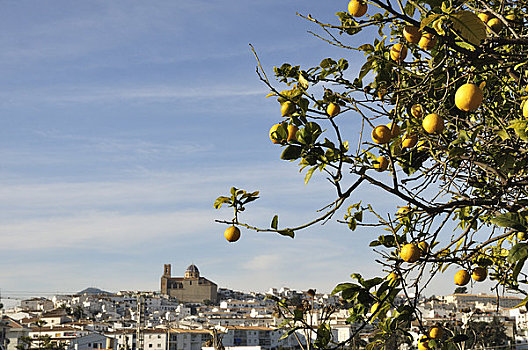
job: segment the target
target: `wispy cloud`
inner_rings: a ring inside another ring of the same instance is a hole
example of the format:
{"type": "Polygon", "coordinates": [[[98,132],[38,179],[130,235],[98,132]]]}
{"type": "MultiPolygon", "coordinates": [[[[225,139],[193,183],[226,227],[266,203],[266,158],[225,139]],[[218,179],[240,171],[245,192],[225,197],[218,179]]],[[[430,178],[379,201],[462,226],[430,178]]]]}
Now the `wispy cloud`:
{"type": "Polygon", "coordinates": [[[184,237],[189,237],[205,230],[213,225],[213,217],[212,212],[191,210],[182,210],[171,212],[158,212],[150,214],[124,214],[108,212],[80,212],[72,216],[63,217],[59,216],[49,216],[45,218],[26,219],[18,223],[4,223],[0,229],[3,243],[0,250],[12,252],[18,250],[28,252],[33,250],[60,249],[76,249],[89,248],[94,252],[113,251],[117,245],[129,251],[138,245],[171,239],[181,239],[185,243],[184,237]]]}
{"type": "Polygon", "coordinates": [[[263,95],[267,90],[256,83],[250,86],[236,85],[214,85],[191,87],[180,84],[174,85],[128,86],[86,86],[82,87],[74,86],[60,88],[54,87],[47,87],[16,90],[17,89],[6,90],[0,93],[0,97],[4,100],[3,105],[26,103],[30,102],[31,104],[40,103],[68,104],[73,103],[112,102],[130,101],[143,102],[165,102],[179,100],[210,100],[222,98],[237,98],[245,96],[263,95]]]}

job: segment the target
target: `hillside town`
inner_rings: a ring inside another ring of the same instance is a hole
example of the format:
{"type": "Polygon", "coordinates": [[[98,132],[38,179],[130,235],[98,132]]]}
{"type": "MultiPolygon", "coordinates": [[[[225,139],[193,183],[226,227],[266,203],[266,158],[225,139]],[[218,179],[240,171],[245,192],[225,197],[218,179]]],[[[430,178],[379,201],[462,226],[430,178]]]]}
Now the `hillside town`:
{"type": "MultiPolygon", "coordinates": [[[[339,295],[321,294],[313,290],[297,291],[285,287],[278,289],[272,288],[266,293],[245,293],[217,287],[217,284],[200,275],[199,269],[193,264],[186,269],[183,277],[172,277],[171,265],[164,266],[160,282],[160,291],[122,291],[112,294],[91,287],[74,295],[56,295],[50,298],[39,297],[21,300],[20,305],[7,309],[1,308],[0,344],[1,350],[46,349],[84,350],[92,349],[141,350],[206,350],[218,347],[218,340],[227,349],[252,350],[305,349],[308,342],[313,342],[315,337],[301,329],[286,334],[281,326],[284,316],[278,310],[274,298],[286,299],[299,304],[307,302],[311,305],[309,322],[316,330],[320,321],[320,310],[331,307],[334,313],[326,320],[332,328],[332,341],[337,343],[348,341],[358,326],[348,320],[348,307],[341,302],[339,295]]],[[[422,315],[421,321],[427,326],[442,324],[456,324],[463,328],[470,322],[501,323],[504,327],[507,339],[504,344],[517,349],[528,348],[528,315],[525,307],[514,308],[521,302],[522,298],[479,294],[456,293],[449,295],[419,299],[418,308],[422,315]]],[[[373,328],[364,327],[359,334],[359,341],[370,338],[373,328]]],[[[419,335],[418,324],[414,322],[410,332],[417,339],[419,335]]],[[[406,303],[406,297],[400,296],[400,303],[406,303]]]]}

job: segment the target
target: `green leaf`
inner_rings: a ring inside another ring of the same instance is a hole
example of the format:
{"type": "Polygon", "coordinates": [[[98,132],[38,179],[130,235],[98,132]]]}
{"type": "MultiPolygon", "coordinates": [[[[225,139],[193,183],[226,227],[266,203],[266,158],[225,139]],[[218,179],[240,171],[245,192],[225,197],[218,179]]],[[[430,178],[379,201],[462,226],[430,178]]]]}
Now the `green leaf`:
{"type": "Polygon", "coordinates": [[[323,323],[318,327],[317,332],[317,337],[314,344],[317,348],[326,348],[331,339],[331,330],[329,325],[325,323],[323,323]]]}
{"type": "Polygon", "coordinates": [[[275,215],[272,219],[271,224],[271,228],[276,229],[277,229],[278,225],[278,215],[275,215]]]}
{"type": "Polygon", "coordinates": [[[231,202],[231,198],[223,196],[221,196],[217,198],[214,203],[214,208],[217,209],[221,208],[222,204],[226,203],[230,203],[231,202]]]}
{"type": "Polygon", "coordinates": [[[302,151],[302,147],[295,145],[288,145],[282,153],[281,155],[281,159],[286,160],[293,160],[298,159],[301,155],[302,151]]]}
{"type": "Polygon", "coordinates": [[[420,30],[422,30],[438,18],[444,15],[440,14],[433,14],[423,19],[420,25],[420,30]]]}
{"type": "Polygon", "coordinates": [[[337,63],[333,60],[334,59],[328,58],[321,60],[320,66],[323,68],[329,68],[337,63]]]}
{"type": "Polygon", "coordinates": [[[513,263],[520,260],[528,258],[528,243],[518,243],[510,249],[509,254],[507,258],[508,263],[513,263]]]}
{"type": "Polygon", "coordinates": [[[517,261],[517,262],[512,270],[512,279],[517,282],[518,276],[522,269],[527,259],[525,258],[517,261]]]}
{"type": "Polygon", "coordinates": [[[308,89],[309,85],[309,83],[307,79],[305,77],[306,73],[302,72],[300,72],[299,75],[299,80],[298,78],[299,84],[300,86],[305,89],[308,89]]]}
{"type": "Polygon", "coordinates": [[[306,176],[305,174],[305,178],[304,180],[306,186],[307,184],[311,178],[313,174],[314,170],[315,171],[317,167],[316,165],[315,167],[313,167],[308,170],[306,176]]]}
{"type": "Polygon", "coordinates": [[[360,289],[361,288],[357,285],[352,283],[340,283],[342,284],[338,284],[331,293],[331,295],[334,295],[340,292],[350,291],[354,291],[354,292],[360,289]]]}
{"type": "Polygon", "coordinates": [[[501,227],[507,227],[515,229],[519,231],[523,231],[527,230],[526,223],[525,219],[521,215],[517,213],[505,213],[497,216],[491,219],[491,222],[501,227]]]}
{"type": "Polygon", "coordinates": [[[366,280],[363,281],[362,284],[366,289],[370,289],[375,286],[383,282],[384,280],[383,278],[377,277],[375,278],[374,278],[366,280]]]}
{"type": "Polygon", "coordinates": [[[508,139],[510,139],[510,137],[507,131],[503,129],[498,129],[500,130],[496,130],[495,133],[497,135],[504,141],[508,139]]]}
{"type": "Polygon", "coordinates": [[[514,308],[519,308],[526,305],[528,302],[528,296],[524,298],[522,302],[515,306],[514,308]]]}
{"type": "Polygon", "coordinates": [[[414,4],[410,1],[406,1],[408,2],[405,5],[404,10],[405,14],[409,16],[409,17],[413,17],[414,16],[415,8],[414,4]]]}
{"type": "Polygon", "coordinates": [[[476,46],[480,45],[480,42],[485,39],[487,35],[486,31],[486,27],[483,22],[479,19],[477,15],[470,11],[461,11],[450,16],[454,29],[458,31],[461,37],[470,43],[476,46]]]}
{"type": "Polygon", "coordinates": [[[374,60],[370,59],[361,67],[358,78],[361,81],[368,73],[372,69],[374,60]]]}
{"type": "Polygon", "coordinates": [[[292,334],[296,332],[300,327],[295,327],[290,329],[282,335],[279,339],[280,340],[282,340],[288,337],[292,334]]]}
{"type": "Polygon", "coordinates": [[[287,236],[293,238],[294,238],[294,231],[290,229],[283,229],[285,230],[281,230],[277,231],[280,235],[287,236]]]}

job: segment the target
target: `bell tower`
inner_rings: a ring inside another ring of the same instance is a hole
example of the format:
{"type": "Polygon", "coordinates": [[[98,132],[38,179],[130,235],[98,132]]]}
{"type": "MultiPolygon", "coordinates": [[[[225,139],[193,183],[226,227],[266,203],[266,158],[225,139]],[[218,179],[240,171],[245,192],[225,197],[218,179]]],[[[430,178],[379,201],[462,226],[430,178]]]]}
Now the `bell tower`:
{"type": "Polygon", "coordinates": [[[163,276],[170,277],[171,277],[171,264],[164,264],[164,269],[163,276]]]}

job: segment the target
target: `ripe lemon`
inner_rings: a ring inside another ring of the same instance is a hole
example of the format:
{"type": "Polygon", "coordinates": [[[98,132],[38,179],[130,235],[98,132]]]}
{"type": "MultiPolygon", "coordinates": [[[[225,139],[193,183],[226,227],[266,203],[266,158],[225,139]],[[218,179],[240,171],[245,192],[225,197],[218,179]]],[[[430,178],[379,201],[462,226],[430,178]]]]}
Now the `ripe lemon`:
{"type": "Polygon", "coordinates": [[[497,18],[491,18],[487,23],[487,24],[495,33],[499,33],[503,26],[503,24],[501,20],[497,18]]]}
{"type": "Polygon", "coordinates": [[[423,108],[420,104],[416,104],[411,107],[411,114],[416,118],[420,119],[423,115],[423,108]]]}
{"type": "Polygon", "coordinates": [[[481,89],[475,84],[470,83],[466,83],[458,88],[455,94],[455,104],[457,108],[463,111],[473,111],[477,109],[480,105],[483,99],[483,93],[481,89]]]}
{"type": "Polygon", "coordinates": [[[236,242],[240,237],[240,230],[238,227],[234,226],[230,226],[225,230],[224,235],[227,241],[232,242],[236,242]]]}
{"type": "Polygon", "coordinates": [[[293,140],[296,140],[296,136],[298,129],[297,125],[291,124],[287,126],[288,133],[287,142],[289,142],[293,140]]]}
{"type": "Polygon", "coordinates": [[[279,136],[275,133],[281,124],[276,124],[272,126],[269,132],[269,136],[271,140],[274,144],[280,143],[282,141],[276,136],[279,136]]]}
{"type": "Polygon", "coordinates": [[[368,7],[367,3],[364,2],[359,0],[351,0],[348,5],[348,10],[350,14],[354,17],[359,17],[363,16],[366,12],[368,7]]]}
{"type": "Polygon", "coordinates": [[[391,47],[390,51],[390,55],[391,59],[399,63],[403,62],[407,55],[408,50],[407,47],[400,43],[396,43],[391,47]]]}
{"type": "Polygon", "coordinates": [[[374,128],[371,135],[373,141],[378,144],[385,144],[389,142],[391,138],[391,130],[385,125],[379,125],[374,128]]]}
{"type": "Polygon", "coordinates": [[[468,271],[466,270],[461,270],[456,273],[454,278],[455,282],[455,284],[459,286],[463,286],[469,283],[470,279],[470,275],[468,271]]]}
{"type": "Polygon", "coordinates": [[[438,326],[434,326],[436,327],[432,327],[429,332],[429,338],[434,339],[438,339],[442,337],[444,332],[443,333],[443,328],[442,328],[438,326]]]}
{"type": "Polygon", "coordinates": [[[522,231],[521,231],[517,233],[517,239],[521,241],[526,240],[527,236],[526,232],[522,231]]]}
{"type": "Polygon", "coordinates": [[[386,125],[391,131],[391,139],[392,139],[399,136],[401,132],[401,130],[399,126],[396,124],[390,123],[386,125]]]}
{"type": "Polygon", "coordinates": [[[421,256],[421,252],[417,245],[413,243],[408,243],[410,244],[407,244],[402,247],[399,255],[405,262],[412,263],[416,262],[420,257],[421,256]]]}
{"type": "Polygon", "coordinates": [[[412,148],[417,144],[418,140],[418,136],[413,134],[411,135],[407,134],[403,137],[402,142],[402,147],[405,148],[412,148]]]}
{"type": "Polygon", "coordinates": [[[483,21],[481,22],[487,23],[490,19],[494,18],[492,17],[494,16],[487,12],[482,12],[478,14],[478,17],[483,21]]]}
{"type": "Polygon", "coordinates": [[[418,343],[418,350],[428,350],[430,349],[428,343],[429,342],[426,336],[424,334],[423,336],[419,338],[418,343]]]}
{"type": "Polygon", "coordinates": [[[284,117],[291,116],[295,111],[295,104],[290,101],[286,101],[281,104],[281,116],[284,117]]]}
{"type": "Polygon", "coordinates": [[[528,118],[528,103],[525,102],[522,106],[523,114],[524,117],[527,118],[528,118]]]}
{"type": "Polygon", "coordinates": [[[432,134],[437,134],[441,133],[444,129],[444,122],[442,117],[435,113],[434,113],[427,115],[423,120],[422,124],[423,128],[427,133],[432,134]]]}
{"type": "Polygon", "coordinates": [[[403,35],[406,40],[410,43],[417,44],[420,40],[422,34],[418,27],[412,26],[408,25],[410,26],[405,26],[403,30],[403,35]]]}
{"type": "Polygon", "coordinates": [[[429,33],[423,33],[421,37],[418,44],[420,48],[425,49],[423,50],[428,50],[432,49],[436,45],[437,39],[433,34],[429,33]]]}
{"type": "Polygon", "coordinates": [[[340,112],[340,106],[336,104],[332,103],[330,103],[327,108],[327,114],[331,117],[333,117],[339,114],[340,112]]]}
{"type": "Polygon", "coordinates": [[[480,282],[484,281],[487,277],[487,272],[486,268],[482,267],[477,267],[473,269],[472,276],[473,280],[480,282]]]}
{"type": "Polygon", "coordinates": [[[380,156],[376,159],[378,163],[373,165],[374,169],[378,171],[378,172],[382,172],[386,170],[387,169],[389,165],[389,161],[386,157],[382,156],[380,156]]]}

